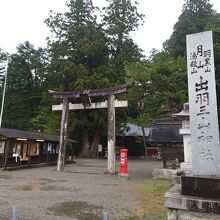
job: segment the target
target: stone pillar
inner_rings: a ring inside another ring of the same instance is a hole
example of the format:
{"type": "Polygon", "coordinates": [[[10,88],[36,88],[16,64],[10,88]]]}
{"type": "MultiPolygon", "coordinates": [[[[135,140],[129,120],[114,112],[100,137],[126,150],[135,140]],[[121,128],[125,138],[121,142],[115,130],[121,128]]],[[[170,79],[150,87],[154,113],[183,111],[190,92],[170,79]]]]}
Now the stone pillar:
{"type": "Polygon", "coordinates": [[[108,99],[108,173],[109,171],[112,175],[113,174],[116,172],[115,161],[115,97],[114,95],[110,95],[108,99]]]}
{"type": "Polygon", "coordinates": [[[184,153],[184,163],[183,161],[180,165],[180,168],[184,171],[191,173],[192,173],[192,155],[191,138],[190,124],[189,115],[189,104],[187,103],[186,102],[183,106],[183,110],[179,113],[175,114],[175,116],[182,119],[182,127],[180,130],[180,134],[183,135],[184,153]]]}

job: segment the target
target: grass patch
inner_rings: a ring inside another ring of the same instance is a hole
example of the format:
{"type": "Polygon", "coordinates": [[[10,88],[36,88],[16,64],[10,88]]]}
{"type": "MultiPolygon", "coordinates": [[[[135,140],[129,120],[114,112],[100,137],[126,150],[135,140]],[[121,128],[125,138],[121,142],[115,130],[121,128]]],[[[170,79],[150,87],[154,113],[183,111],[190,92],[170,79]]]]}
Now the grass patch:
{"type": "Polygon", "coordinates": [[[137,191],[137,194],[140,201],[140,206],[138,210],[138,214],[141,215],[148,217],[148,216],[152,218],[155,216],[154,220],[157,216],[157,219],[166,219],[167,211],[167,210],[164,206],[164,195],[171,185],[171,182],[166,180],[150,180],[148,181],[147,181],[142,185],[140,187],[137,191]]]}
{"type": "Polygon", "coordinates": [[[164,206],[164,195],[167,190],[171,187],[171,182],[166,180],[147,180],[135,190],[135,193],[137,197],[140,202],[140,204],[137,211],[135,215],[128,215],[123,217],[122,220],[143,220],[141,219],[150,220],[166,220],[167,218],[167,210],[164,206]]]}

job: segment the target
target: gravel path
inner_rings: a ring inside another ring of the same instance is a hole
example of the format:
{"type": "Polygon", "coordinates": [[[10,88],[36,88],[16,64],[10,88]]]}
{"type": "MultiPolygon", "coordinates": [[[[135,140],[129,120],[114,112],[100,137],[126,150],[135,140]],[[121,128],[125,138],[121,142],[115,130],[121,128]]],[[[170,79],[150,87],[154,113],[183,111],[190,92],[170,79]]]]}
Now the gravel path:
{"type": "MultiPolygon", "coordinates": [[[[162,163],[157,161],[129,160],[129,173],[130,179],[126,181],[120,180],[116,175],[104,174],[107,167],[107,160],[101,160],[77,159],[75,164],[69,164],[65,166],[65,172],[57,172],[55,166],[27,169],[22,169],[14,171],[0,171],[0,219],[11,219],[12,214],[12,206],[15,205],[19,219],[42,220],[72,219],[89,220],[103,219],[103,211],[107,210],[108,214],[110,220],[118,219],[126,213],[133,213],[138,205],[138,201],[133,190],[147,178],[151,178],[152,169],[162,167],[162,163]]],[[[117,160],[117,167],[119,166],[117,160]]]]}

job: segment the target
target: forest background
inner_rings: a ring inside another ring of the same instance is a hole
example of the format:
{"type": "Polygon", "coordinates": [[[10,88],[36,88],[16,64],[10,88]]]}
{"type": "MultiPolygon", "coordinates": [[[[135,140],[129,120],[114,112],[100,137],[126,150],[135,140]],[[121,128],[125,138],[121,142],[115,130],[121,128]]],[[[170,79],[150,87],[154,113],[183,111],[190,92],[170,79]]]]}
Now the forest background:
{"type": "MultiPolygon", "coordinates": [[[[59,100],[54,100],[48,91],[70,91],[112,87],[129,83],[131,86],[128,93],[116,98],[121,99],[127,99],[129,103],[128,109],[117,110],[116,128],[118,134],[127,129],[126,123],[131,122],[143,128],[148,126],[153,118],[171,115],[181,110],[183,103],[188,101],[187,94],[186,35],[209,30],[213,30],[216,76],[216,82],[217,94],[220,90],[220,14],[213,10],[209,0],[185,0],[182,11],[173,29],[170,38],[165,41],[161,51],[152,50],[150,57],[145,57],[141,48],[132,40],[131,36],[143,23],[148,18],[138,12],[138,2],[130,0],[107,0],[108,6],[101,9],[93,6],[92,0],[67,0],[68,11],[64,13],[51,12],[45,23],[51,31],[51,36],[47,38],[47,48],[36,48],[28,41],[17,45],[17,52],[13,54],[0,50],[0,57],[2,61],[9,57],[9,65],[2,127],[58,134],[60,129],[61,112],[52,112],[51,107],[54,103],[60,104],[59,100]]],[[[85,111],[70,111],[68,133],[69,137],[80,142],[84,155],[95,155],[101,135],[107,134],[107,110],[87,110],[85,111]]],[[[2,76],[0,87],[3,92],[4,79],[2,76]]],[[[100,97],[91,101],[103,101],[100,97]]],[[[75,104],[82,100],[70,100],[75,104]]],[[[217,95],[218,102],[220,101],[220,96],[217,95]]]]}

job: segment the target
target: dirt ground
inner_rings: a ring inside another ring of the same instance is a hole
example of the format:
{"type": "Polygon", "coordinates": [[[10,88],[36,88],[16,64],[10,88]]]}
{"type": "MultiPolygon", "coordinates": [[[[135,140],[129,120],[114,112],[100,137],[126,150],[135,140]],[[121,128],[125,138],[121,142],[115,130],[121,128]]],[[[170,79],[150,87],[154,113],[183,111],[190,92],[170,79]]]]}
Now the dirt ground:
{"type": "MultiPolygon", "coordinates": [[[[115,220],[131,214],[135,212],[139,204],[138,198],[134,192],[143,181],[152,177],[151,173],[154,168],[161,168],[163,164],[159,161],[133,160],[129,160],[129,180],[121,180],[116,175],[104,174],[107,169],[107,160],[101,159],[97,160],[81,159],[77,159],[75,164],[69,164],[65,166],[65,172],[57,172],[55,166],[16,170],[12,171],[0,171],[0,219],[11,219],[12,213],[12,206],[16,207],[16,211],[18,219],[37,220],[77,219],[82,220],[90,220],[103,219],[103,212],[106,211],[108,215],[108,220],[115,220]]],[[[119,166],[119,161],[117,161],[117,169],[119,166]]]]}

